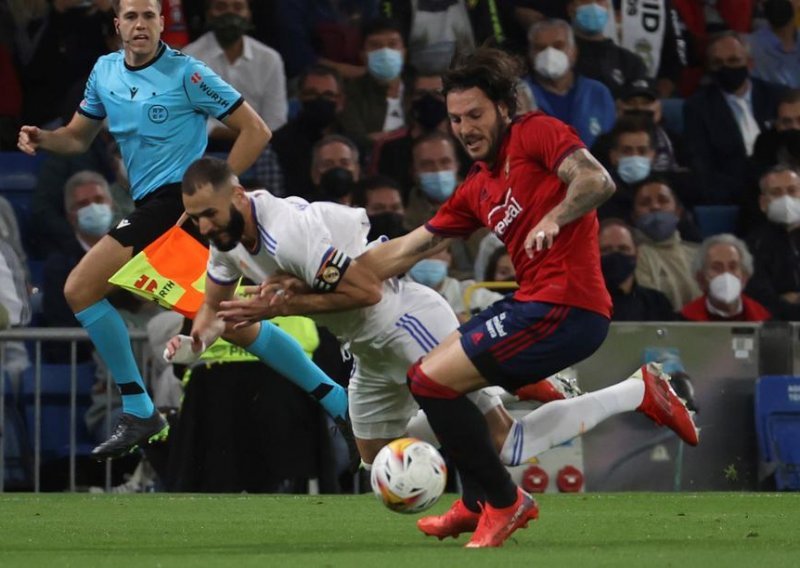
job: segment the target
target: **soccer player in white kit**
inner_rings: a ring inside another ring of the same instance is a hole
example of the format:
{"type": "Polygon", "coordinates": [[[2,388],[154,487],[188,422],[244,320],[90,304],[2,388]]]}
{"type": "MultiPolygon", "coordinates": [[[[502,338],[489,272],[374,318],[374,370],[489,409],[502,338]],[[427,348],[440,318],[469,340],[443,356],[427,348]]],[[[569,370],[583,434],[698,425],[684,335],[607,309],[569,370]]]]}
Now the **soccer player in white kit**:
{"type": "MultiPolygon", "coordinates": [[[[406,384],[406,369],[458,327],[457,318],[445,300],[431,288],[393,278],[382,283],[368,274],[372,288],[364,298],[363,282],[353,287],[351,281],[364,276],[352,259],[365,251],[370,224],[365,210],[326,202],[309,203],[298,197],[278,198],[263,189],[246,194],[224,161],[203,157],[186,171],[183,184],[183,198],[187,213],[211,243],[208,263],[205,302],[195,318],[191,334],[196,352],[211,344],[225,330],[217,316],[220,301],[231,299],[241,276],[260,283],[276,273],[289,273],[297,276],[313,289],[339,299],[335,312],[327,305],[324,312],[310,315],[318,324],[328,328],[353,355],[355,366],[348,388],[350,420],[362,460],[369,465],[381,446],[408,433],[409,421],[419,410],[406,384]],[[362,305],[366,301],[369,306],[350,310],[353,305],[362,305]],[[239,209],[230,203],[240,203],[239,209]]],[[[475,392],[472,399],[499,433],[499,441],[504,440],[511,420],[502,408],[497,391],[475,392]]],[[[174,337],[167,349],[173,353],[179,348],[180,339],[174,337]]],[[[236,343],[235,332],[228,338],[236,343]]],[[[423,431],[414,431],[425,438],[423,431]]]]}

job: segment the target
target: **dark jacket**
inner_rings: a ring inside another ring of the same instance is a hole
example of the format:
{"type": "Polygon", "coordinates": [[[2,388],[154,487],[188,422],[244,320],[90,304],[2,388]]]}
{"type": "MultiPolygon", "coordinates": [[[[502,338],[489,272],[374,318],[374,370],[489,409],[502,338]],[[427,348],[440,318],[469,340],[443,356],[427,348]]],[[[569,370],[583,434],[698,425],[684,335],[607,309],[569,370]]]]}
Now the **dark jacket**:
{"type": "Polygon", "coordinates": [[[800,228],[789,233],[784,226],[770,222],[766,222],[747,237],[747,244],[754,257],[754,272],[747,286],[747,293],[766,306],[777,320],[790,321],[800,321],[800,304],[789,303],[781,298],[782,294],[789,292],[800,292],[800,228]]]}
{"type": "MultiPolygon", "coordinates": [[[[686,101],[684,108],[684,135],[691,161],[691,166],[699,178],[698,187],[704,188],[702,194],[698,196],[697,203],[717,205],[739,203],[746,187],[754,182],[743,138],[733,112],[725,99],[721,88],[715,84],[703,86],[686,101]]],[[[779,99],[785,88],[756,79],[751,77],[753,114],[761,130],[766,130],[770,122],[775,118],[779,99]]]]}
{"type": "Polygon", "coordinates": [[[676,319],[676,315],[668,298],[660,291],[640,286],[635,283],[629,295],[618,289],[611,291],[613,306],[612,321],[672,321],[676,319]]]}

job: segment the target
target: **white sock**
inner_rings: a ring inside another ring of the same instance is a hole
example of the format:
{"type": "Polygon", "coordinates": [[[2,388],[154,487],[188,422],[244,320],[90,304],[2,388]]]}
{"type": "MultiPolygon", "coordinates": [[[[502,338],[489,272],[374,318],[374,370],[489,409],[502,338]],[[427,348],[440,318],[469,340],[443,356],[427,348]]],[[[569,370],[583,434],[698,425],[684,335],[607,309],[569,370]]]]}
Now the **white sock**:
{"type": "Polygon", "coordinates": [[[634,410],[641,404],[644,394],[644,382],[639,378],[625,380],[617,384],[598,391],[586,393],[575,398],[551,402],[541,406],[514,423],[500,453],[501,460],[507,465],[518,465],[549,449],[567,441],[590,430],[604,420],[616,414],[634,410]]]}

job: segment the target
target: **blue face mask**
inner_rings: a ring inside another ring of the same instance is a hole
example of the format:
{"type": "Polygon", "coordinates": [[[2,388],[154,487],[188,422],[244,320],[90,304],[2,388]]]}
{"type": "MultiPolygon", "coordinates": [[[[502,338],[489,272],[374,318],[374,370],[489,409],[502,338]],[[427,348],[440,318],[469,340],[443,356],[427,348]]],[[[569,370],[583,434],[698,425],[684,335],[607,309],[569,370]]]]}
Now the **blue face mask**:
{"type": "Polygon", "coordinates": [[[367,64],[368,70],[372,76],[379,80],[388,81],[395,79],[400,75],[403,67],[403,54],[401,51],[389,48],[384,48],[368,52],[367,57],[368,59],[367,64]]]}
{"type": "Polygon", "coordinates": [[[656,211],[645,214],[636,221],[636,227],[655,242],[661,242],[670,238],[676,231],[679,219],[675,213],[666,211],[656,211]]]}
{"type": "Polygon", "coordinates": [[[646,178],[651,172],[651,159],[643,156],[625,156],[620,159],[617,168],[617,172],[622,180],[626,183],[631,184],[636,183],[646,178]]]}
{"type": "Polygon", "coordinates": [[[575,23],[582,32],[592,35],[599,34],[604,30],[609,17],[608,10],[596,3],[581,5],[577,8],[575,16],[575,23]]]}
{"type": "Polygon", "coordinates": [[[457,184],[456,175],[454,171],[450,170],[444,170],[440,171],[421,173],[419,177],[420,188],[431,200],[437,203],[444,203],[453,193],[457,184]]]}
{"type": "Polygon", "coordinates": [[[438,259],[423,259],[415,264],[408,272],[409,276],[417,283],[433,288],[439,285],[447,275],[448,266],[445,261],[438,259]]]}
{"type": "Polygon", "coordinates": [[[110,205],[103,203],[93,203],[82,208],[77,211],[77,217],[79,229],[86,234],[97,237],[105,235],[108,231],[111,225],[113,214],[110,205]]]}

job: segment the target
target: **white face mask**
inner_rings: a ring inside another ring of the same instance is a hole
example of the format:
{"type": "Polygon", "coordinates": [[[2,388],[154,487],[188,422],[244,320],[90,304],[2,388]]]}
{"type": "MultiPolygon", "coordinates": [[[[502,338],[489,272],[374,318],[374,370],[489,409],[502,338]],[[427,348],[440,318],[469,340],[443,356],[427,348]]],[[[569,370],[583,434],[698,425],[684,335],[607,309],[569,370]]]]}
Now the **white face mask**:
{"type": "Polygon", "coordinates": [[[788,195],[785,195],[779,198],[771,200],[768,205],[767,212],[768,219],[773,222],[790,226],[800,223],[800,198],[793,197],[788,195]]]}
{"type": "Polygon", "coordinates": [[[709,281],[709,294],[716,300],[725,304],[732,304],[740,298],[742,288],[742,284],[740,279],[729,272],[725,272],[716,276],[709,281]]]}
{"type": "Polygon", "coordinates": [[[557,79],[563,76],[569,69],[569,59],[566,53],[553,47],[549,47],[535,55],[534,68],[537,73],[543,77],[549,79],[557,79]]]}

